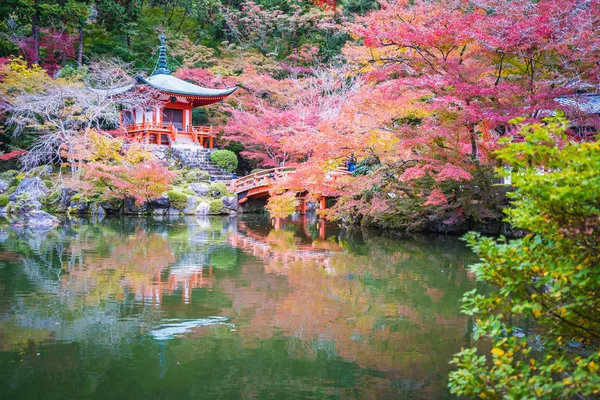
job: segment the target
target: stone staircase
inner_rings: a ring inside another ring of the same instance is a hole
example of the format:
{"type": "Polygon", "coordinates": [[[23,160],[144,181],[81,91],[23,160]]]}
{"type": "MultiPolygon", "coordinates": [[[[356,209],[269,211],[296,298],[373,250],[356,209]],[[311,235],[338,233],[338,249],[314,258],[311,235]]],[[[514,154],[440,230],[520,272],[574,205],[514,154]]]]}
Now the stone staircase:
{"type": "Polygon", "coordinates": [[[228,185],[232,180],[232,173],[226,171],[214,165],[210,160],[210,156],[213,150],[201,147],[192,143],[192,145],[183,144],[179,142],[172,147],[172,157],[178,161],[181,166],[189,168],[197,168],[208,172],[211,178],[211,181],[222,182],[228,185]]]}

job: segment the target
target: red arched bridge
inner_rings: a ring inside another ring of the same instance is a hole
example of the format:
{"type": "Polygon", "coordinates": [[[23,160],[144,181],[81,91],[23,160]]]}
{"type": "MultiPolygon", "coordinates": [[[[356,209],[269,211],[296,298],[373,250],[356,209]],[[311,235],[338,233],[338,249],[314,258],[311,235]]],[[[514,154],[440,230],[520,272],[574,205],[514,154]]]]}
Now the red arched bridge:
{"type": "MultiPolygon", "coordinates": [[[[242,205],[248,201],[254,199],[267,199],[270,195],[270,191],[276,181],[284,179],[289,175],[295,173],[296,169],[292,167],[280,167],[260,171],[232,181],[232,191],[238,196],[238,204],[242,205]]],[[[328,178],[334,179],[351,174],[345,168],[339,167],[328,173],[328,178]]],[[[306,214],[306,207],[305,194],[300,197],[300,204],[297,209],[302,214],[306,214]]],[[[326,209],[327,196],[320,196],[320,203],[321,209],[326,209]]]]}

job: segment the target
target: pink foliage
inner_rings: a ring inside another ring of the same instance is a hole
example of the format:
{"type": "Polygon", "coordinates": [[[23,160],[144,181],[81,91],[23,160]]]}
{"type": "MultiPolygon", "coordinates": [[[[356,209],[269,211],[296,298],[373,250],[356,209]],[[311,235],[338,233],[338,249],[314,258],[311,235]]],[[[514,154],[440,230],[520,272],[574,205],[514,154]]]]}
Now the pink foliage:
{"type": "Polygon", "coordinates": [[[449,180],[459,181],[462,180],[471,180],[473,176],[462,168],[456,165],[452,165],[448,164],[443,167],[436,177],[436,182],[441,182],[449,180]]]}
{"type": "Polygon", "coordinates": [[[441,190],[436,188],[437,189],[433,189],[427,198],[427,201],[423,204],[426,206],[430,205],[434,206],[445,205],[443,204],[448,204],[448,200],[447,199],[441,190]]]}
{"type": "Polygon", "coordinates": [[[414,166],[416,167],[407,168],[404,172],[400,177],[401,182],[402,181],[408,181],[421,178],[425,176],[426,172],[423,167],[419,166],[414,166]]]}
{"type": "MultiPolygon", "coordinates": [[[[68,58],[74,58],[75,50],[74,44],[77,36],[69,34],[63,30],[58,30],[54,28],[42,28],[40,31],[40,39],[39,43],[41,56],[39,62],[40,66],[46,70],[50,76],[54,76],[60,65],[64,63],[68,58]]],[[[22,37],[17,39],[16,43],[25,59],[31,64],[35,59],[35,51],[34,36],[22,37]]]]}

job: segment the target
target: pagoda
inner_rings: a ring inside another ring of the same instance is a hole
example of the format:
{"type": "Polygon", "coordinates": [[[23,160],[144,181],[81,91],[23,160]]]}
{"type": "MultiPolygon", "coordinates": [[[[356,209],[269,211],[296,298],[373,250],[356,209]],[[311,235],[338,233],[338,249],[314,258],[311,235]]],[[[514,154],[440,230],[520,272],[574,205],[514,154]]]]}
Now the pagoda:
{"type": "Polygon", "coordinates": [[[163,146],[185,145],[200,146],[207,148],[213,148],[216,135],[211,126],[192,126],[192,108],[209,105],[223,100],[235,91],[237,87],[222,89],[210,89],[187,82],[173,76],[167,66],[167,61],[165,45],[165,35],[161,34],[160,38],[161,42],[157,69],[147,79],[139,75],[136,79],[136,83],[127,87],[124,91],[140,86],[146,86],[155,90],[158,94],[159,106],[139,107],[121,111],[121,127],[129,137],[147,144],[163,146]]]}

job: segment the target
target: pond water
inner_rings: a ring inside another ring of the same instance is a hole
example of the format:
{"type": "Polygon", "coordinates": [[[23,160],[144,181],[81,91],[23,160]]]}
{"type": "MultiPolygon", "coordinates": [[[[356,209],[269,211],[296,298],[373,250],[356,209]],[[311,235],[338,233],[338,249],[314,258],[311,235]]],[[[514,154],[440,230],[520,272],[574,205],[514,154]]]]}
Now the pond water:
{"type": "Polygon", "coordinates": [[[445,237],[424,237],[401,240],[345,231],[310,217],[273,224],[264,217],[236,218],[114,219],[100,222],[70,220],[46,234],[31,234],[0,224],[0,399],[306,399],[340,398],[437,399],[452,398],[446,388],[448,363],[454,353],[470,343],[470,320],[459,312],[461,295],[477,286],[465,268],[474,259],[461,240],[445,237]]]}

